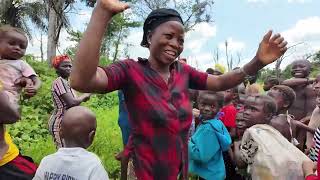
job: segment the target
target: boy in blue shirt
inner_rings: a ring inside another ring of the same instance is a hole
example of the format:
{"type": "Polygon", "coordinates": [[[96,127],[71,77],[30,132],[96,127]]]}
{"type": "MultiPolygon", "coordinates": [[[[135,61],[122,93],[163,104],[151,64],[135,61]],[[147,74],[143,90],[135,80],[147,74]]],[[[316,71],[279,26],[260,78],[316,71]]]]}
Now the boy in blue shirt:
{"type": "Polygon", "coordinates": [[[224,161],[222,152],[228,150],[231,144],[231,138],[226,128],[223,124],[219,119],[219,111],[223,104],[223,95],[217,93],[206,91],[202,91],[199,95],[198,100],[198,104],[200,112],[200,116],[201,122],[197,129],[195,133],[191,138],[188,145],[189,157],[189,171],[201,177],[199,179],[214,180],[220,180],[225,179],[226,175],[224,161]]]}

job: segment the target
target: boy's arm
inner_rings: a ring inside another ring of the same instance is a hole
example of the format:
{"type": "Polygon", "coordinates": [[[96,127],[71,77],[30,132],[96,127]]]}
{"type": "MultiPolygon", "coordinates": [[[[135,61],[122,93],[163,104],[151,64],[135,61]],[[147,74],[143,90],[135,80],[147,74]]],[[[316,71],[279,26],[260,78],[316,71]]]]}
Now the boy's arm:
{"type": "Polygon", "coordinates": [[[205,129],[201,129],[201,130],[197,132],[197,139],[191,138],[188,144],[189,155],[191,159],[203,162],[207,162],[219,151],[220,147],[219,141],[218,140],[216,136],[212,130],[205,129]]]}
{"type": "Polygon", "coordinates": [[[306,85],[311,84],[314,82],[308,78],[294,78],[292,79],[288,79],[283,81],[281,84],[284,85],[291,87],[293,87],[301,85],[306,85]]]}
{"type": "Polygon", "coordinates": [[[296,126],[297,128],[302,129],[311,133],[314,134],[316,130],[315,128],[310,127],[299,121],[294,120],[293,122],[296,126]]]}
{"type": "Polygon", "coordinates": [[[99,0],[96,7],[94,9],[90,21],[82,39],[79,44],[70,78],[72,88],[81,92],[105,92],[108,83],[107,79],[109,79],[103,69],[98,68],[99,58],[100,54],[99,53],[102,39],[104,35],[110,21],[113,15],[120,13],[126,9],[129,8],[128,4],[120,2],[119,0],[99,0]]]}

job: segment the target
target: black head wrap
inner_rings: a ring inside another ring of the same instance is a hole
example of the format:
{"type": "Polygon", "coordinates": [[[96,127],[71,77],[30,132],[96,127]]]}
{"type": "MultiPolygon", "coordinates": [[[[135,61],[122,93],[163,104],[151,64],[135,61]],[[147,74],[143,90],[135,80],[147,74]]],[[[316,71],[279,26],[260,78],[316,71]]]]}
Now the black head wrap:
{"type": "Polygon", "coordinates": [[[149,47],[148,40],[147,42],[147,37],[148,33],[152,31],[161,24],[166,22],[169,21],[177,21],[183,24],[183,23],[182,19],[180,15],[176,10],[172,9],[160,8],[162,9],[157,9],[152,11],[148,16],[144,23],[143,29],[144,33],[143,34],[143,38],[141,44],[141,46],[145,47],[149,47]]]}

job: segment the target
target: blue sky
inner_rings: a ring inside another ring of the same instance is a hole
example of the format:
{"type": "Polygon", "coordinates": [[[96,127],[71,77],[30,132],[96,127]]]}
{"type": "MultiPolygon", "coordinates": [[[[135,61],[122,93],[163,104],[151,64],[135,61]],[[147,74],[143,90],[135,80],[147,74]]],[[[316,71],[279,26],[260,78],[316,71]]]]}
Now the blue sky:
{"type": "MultiPolygon", "coordinates": [[[[280,32],[289,42],[289,46],[298,43],[305,42],[288,52],[289,57],[284,61],[283,66],[289,64],[292,60],[303,57],[304,54],[313,52],[320,49],[320,14],[319,10],[320,4],[320,0],[216,0],[213,9],[213,14],[214,22],[210,24],[203,23],[196,27],[193,31],[186,34],[186,40],[185,49],[182,56],[187,57],[191,65],[203,70],[214,65],[212,57],[215,49],[219,47],[220,55],[220,63],[225,65],[224,50],[224,42],[227,40],[229,44],[229,48],[232,54],[240,53],[242,61],[239,63],[242,65],[253,57],[256,51],[259,42],[268,29],[272,29],[276,32],[280,32]]],[[[129,53],[132,58],[141,57],[148,57],[148,50],[139,46],[142,36],[142,27],[140,28],[132,29],[130,35],[125,42],[133,45],[130,49],[129,53]]],[[[75,6],[80,14],[70,16],[73,29],[77,29],[83,31],[90,17],[92,9],[79,4],[75,6]]],[[[66,47],[73,44],[67,41],[67,33],[63,32],[60,39],[60,51],[66,47]]],[[[28,53],[39,54],[39,42],[35,41],[28,47],[28,53]]],[[[275,65],[270,65],[270,69],[275,65]]]]}

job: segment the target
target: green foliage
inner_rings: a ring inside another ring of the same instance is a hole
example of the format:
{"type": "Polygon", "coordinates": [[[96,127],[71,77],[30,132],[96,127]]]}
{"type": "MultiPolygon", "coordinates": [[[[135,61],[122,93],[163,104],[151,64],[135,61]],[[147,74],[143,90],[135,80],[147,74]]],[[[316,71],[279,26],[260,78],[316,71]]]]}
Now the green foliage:
{"type": "MultiPolygon", "coordinates": [[[[36,163],[40,163],[41,159],[46,155],[54,153],[56,149],[48,130],[48,121],[51,115],[53,108],[53,104],[51,94],[51,84],[56,78],[56,72],[51,68],[49,68],[46,62],[42,62],[36,61],[32,55],[26,55],[24,58],[35,70],[43,83],[36,96],[30,99],[23,99],[21,102],[22,118],[18,123],[6,126],[13,138],[14,143],[18,146],[22,154],[32,157],[36,163]]],[[[120,168],[120,163],[115,160],[114,155],[122,150],[122,144],[120,130],[117,124],[118,112],[118,100],[116,91],[105,95],[93,95],[89,101],[83,104],[95,112],[97,117],[97,130],[94,142],[93,143],[89,150],[95,153],[99,156],[107,170],[110,177],[119,177],[120,168]]],[[[104,66],[110,64],[110,61],[103,56],[100,61],[100,64],[104,66]]]]}

